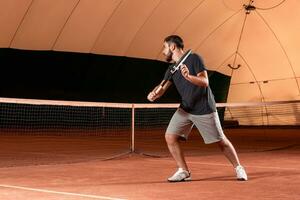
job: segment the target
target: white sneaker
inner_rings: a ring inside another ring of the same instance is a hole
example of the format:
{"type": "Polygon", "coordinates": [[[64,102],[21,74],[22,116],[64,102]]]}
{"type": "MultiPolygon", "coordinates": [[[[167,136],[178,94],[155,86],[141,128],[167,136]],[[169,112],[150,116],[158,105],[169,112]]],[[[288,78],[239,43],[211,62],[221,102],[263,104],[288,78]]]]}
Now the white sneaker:
{"type": "Polygon", "coordinates": [[[191,173],[188,171],[184,170],[181,168],[179,168],[172,177],[169,177],[168,180],[170,182],[176,182],[187,181],[191,181],[191,173]]]}
{"type": "Polygon", "coordinates": [[[235,168],[235,169],[237,177],[237,180],[242,181],[247,181],[248,179],[246,172],[243,167],[243,166],[240,165],[235,168]]]}

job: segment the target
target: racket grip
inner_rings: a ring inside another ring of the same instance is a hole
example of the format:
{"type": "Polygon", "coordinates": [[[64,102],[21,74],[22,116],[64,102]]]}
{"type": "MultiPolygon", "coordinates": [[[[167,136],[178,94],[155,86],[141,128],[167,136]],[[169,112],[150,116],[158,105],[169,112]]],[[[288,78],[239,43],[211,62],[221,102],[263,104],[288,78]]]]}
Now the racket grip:
{"type": "Polygon", "coordinates": [[[166,82],[166,80],[163,80],[162,82],[154,92],[156,94],[158,94],[163,88],[166,82]]]}

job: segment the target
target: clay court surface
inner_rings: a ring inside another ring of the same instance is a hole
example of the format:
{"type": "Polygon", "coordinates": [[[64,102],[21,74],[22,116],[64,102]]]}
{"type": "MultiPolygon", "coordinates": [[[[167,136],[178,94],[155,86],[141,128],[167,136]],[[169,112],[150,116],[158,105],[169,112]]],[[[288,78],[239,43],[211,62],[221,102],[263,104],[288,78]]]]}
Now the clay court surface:
{"type": "Polygon", "coordinates": [[[193,179],[191,182],[169,183],[165,179],[176,170],[175,162],[170,158],[163,140],[163,131],[156,130],[149,135],[136,136],[136,152],[126,154],[129,150],[129,144],[130,138],[126,136],[112,137],[82,136],[23,136],[19,134],[3,133],[0,137],[0,199],[7,200],[51,200],[64,199],[68,200],[113,199],[159,200],[170,199],[250,199],[284,199],[293,200],[300,199],[300,132],[297,128],[289,129],[255,129],[226,129],[225,132],[237,149],[241,161],[248,173],[249,181],[245,182],[236,181],[234,170],[215,145],[204,145],[198,135],[193,133],[189,141],[183,144],[193,179]],[[124,155],[110,160],[105,159],[124,153],[124,155]],[[143,154],[150,154],[159,157],[151,157],[143,154]]]}

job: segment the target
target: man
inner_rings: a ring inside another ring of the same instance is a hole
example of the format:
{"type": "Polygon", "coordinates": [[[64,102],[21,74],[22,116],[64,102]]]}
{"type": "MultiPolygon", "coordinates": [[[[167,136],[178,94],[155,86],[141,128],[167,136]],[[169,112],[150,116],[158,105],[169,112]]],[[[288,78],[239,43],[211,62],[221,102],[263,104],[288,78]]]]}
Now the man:
{"type": "MultiPolygon", "coordinates": [[[[180,106],[174,114],[166,131],[165,138],[170,152],[177,164],[178,168],[174,175],[168,178],[168,181],[172,182],[187,181],[191,180],[191,174],[184,158],[183,153],[179,144],[179,140],[186,140],[193,126],[195,125],[199,131],[206,144],[217,143],[225,155],[234,167],[237,175],[237,179],[245,181],[248,179],[245,170],[240,164],[237,154],[231,142],[227,139],[222,130],[216,108],[214,97],[209,86],[207,71],[201,59],[197,54],[193,53],[188,56],[181,66],[179,70],[172,74],[171,70],[174,64],[170,66],[167,70],[163,81],[148,94],[148,100],[152,102],[164,94],[171,84],[175,85],[182,99],[180,106]]],[[[184,46],[183,41],[178,35],[171,35],[164,39],[163,54],[165,55],[168,62],[176,63],[181,59],[185,52],[183,50],[184,46]]]]}

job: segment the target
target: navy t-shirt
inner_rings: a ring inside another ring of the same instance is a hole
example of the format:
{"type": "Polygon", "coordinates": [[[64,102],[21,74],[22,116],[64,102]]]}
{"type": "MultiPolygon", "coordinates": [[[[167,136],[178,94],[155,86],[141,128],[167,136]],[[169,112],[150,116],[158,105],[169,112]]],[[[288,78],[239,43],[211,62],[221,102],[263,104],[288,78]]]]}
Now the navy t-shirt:
{"type": "MultiPolygon", "coordinates": [[[[172,75],[170,71],[174,65],[173,63],[167,70],[164,77],[164,80],[168,80],[174,83],[181,97],[181,102],[180,107],[187,112],[192,114],[199,115],[208,114],[216,111],[216,107],[214,97],[211,90],[209,86],[207,87],[200,87],[190,82],[183,77],[180,70],[178,70],[172,75]]],[[[204,71],[206,69],[200,56],[193,53],[188,56],[184,63],[188,68],[190,72],[190,74],[196,76],[200,72],[204,71]]]]}

